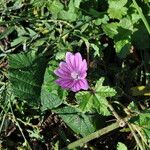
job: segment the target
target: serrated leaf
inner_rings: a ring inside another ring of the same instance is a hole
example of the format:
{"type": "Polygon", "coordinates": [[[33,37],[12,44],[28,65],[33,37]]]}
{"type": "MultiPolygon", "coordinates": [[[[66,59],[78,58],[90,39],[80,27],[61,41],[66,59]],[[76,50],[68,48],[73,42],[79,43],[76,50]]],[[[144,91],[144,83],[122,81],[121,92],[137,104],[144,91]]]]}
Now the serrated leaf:
{"type": "Polygon", "coordinates": [[[82,112],[85,112],[90,111],[91,107],[92,109],[93,103],[93,94],[92,96],[89,92],[85,91],[81,91],[83,92],[79,92],[75,95],[77,102],[78,100],[80,104],[79,105],[79,110],[80,108],[82,112]]]}
{"type": "Polygon", "coordinates": [[[93,102],[95,107],[99,114],[104,115],[102,116],[107,116],[111,115],[110,110],[109,112],[106,98],[102,97],[101,97],[96,94],[94,97],[94,98],[93,102]]]}
{"type": "Polygon", "coordinates": [[[74,107],[66,106],[67,107],[63,107],[58,109],[53,110],[53,112],[57,113],[62,119],[74,132],[83,136],[83,137],[88,135],[88,134],[92,133],[96,130],[94,126],[90,120],[88,116],[80,112],[75,108],[74,107]]]}
{"type": "Polygon", "coordinates": [[[24,53],[14,54],[8,55],[9,64],[9,68],[13,69],[17,69],[24,68],[32,66],[33,62],[34,62],[35,58],[36,57],[35,52],[30,52],[28,53],[24,53]]]}
{"type": "Polygon", "coordinates": [[[74,0],[71,0],[68,5],[68,10],[66,11],[67,10],[63,10],[58,14],[58,18],[61,19],[73,22],[74,20],[75,22],[79,14],[79,11],[76,11],[76,10],[79,5],[80,1],[78,3],[73,1],[74,0]]]}
{"type": "Polygon", "coordinates": [[[41,86],[43,82],[43,78],[45,70],[46,64],[45,58],[41,56],[37,55],[33,52],[30,52],[26,53],[12,54],[8,56],[9,66],[9,78],[14,95],[29,102],[29,104],[39,104],[40,102],[40,98],[41,86]]]}
{"type": "Polygon", "coordinates": [[[108,103],[106,98],[109,97],[115,96],[116,94],[116,93],[115,89],[111,88],[108,86],[104,86],[102,85],[104,81],[104,78],[100,78],[97,82],[95,86],[94,92],[93,93],[91,92],[86,91],[80,92],[76,94],[76,98],[79,103],[79,108],[82,112],[86,112],[91,111],[92,108],[95,108],[98,112],[100,114],[106,116],[110,115],[110,111],[108,109],[108,103]]]}
{"type": "Polygon", "coordinates": [[[104,82],[104,78],[100,78],[97,82],[95,86],[95,88],[96,94],[100,95],[102,97],[111,97],[116,95],[116,93],[115,89],[111,88],[108,86],[102,86],[103,82],[104,82]]]}
{"type": "Polygon", "coordinates": [[[47,7],[48,9],[52,14],[52,15],[57,16],[58,13],[62,11],[63,11],[63,7],[64,7],[62,3],[58,0],[54,0],[54,1],[51,2],[51,0],[47,5],[49,6],[47,7]]]}
{"type": "Polygon", "coordinates": [[[121,17],[127,13],[127,8],[125,7],[121,7],[123,8],[116,8],[118,9],[114,8],[109,8],[108,11],[110,17],[113,18],[114,18],[118,19],[123,18],[121,17]],[[119,13],[118,14],[118,12],[119,12],[119,13]]]}
{"type": "Polygon", "coordinates": [[[42,111],[46,111],[44,110],[55,108],[62,104],[63,100],[59,98],[56,94],[51,93],[47,90],[46,89],[42,89],[41,94],[41,99],[42,109],[41,107],[42,111]]]}
{"type": "Polygon", "coordinates": [[[116,91],[112,88],[111,88],[108,86],[100,86],[96,89],[96,93],[97,93],[102,97],[111,97],[116,95],[116,91]]]}
{"type": "Polygon", "coordinates": [[[108,13],[111,18],[115,18],[118,19],[122,18],[123,15],[126,15],[127,11],[127,9],[128,8],[124,7],[127,2],[127,0],[109,0],[108,2],[109,6],[108,13]]]}
{"type": "Polygon", "coordinates": [[[56,60],[61,60],[65,58],[65,56],[66,52],[64,51],[59,51],[61,52],[57,52],[56,55],[56,60]]]}
{"type": "Polygon", "coordinates": [[[104,31],[106,34],[107,35],[111,38],[112,38],[116,35],[118,34],[117,27],[118,29],[119,24],[117,23],[106,23],[108,24],[103,24],[102,27],[104,31]]]}
{"type": "Polygon", "coordinates": [[[117,150],[128,150],[125,144],[124,144],[120,142],[118,142],[117,146],[117,150]]]}

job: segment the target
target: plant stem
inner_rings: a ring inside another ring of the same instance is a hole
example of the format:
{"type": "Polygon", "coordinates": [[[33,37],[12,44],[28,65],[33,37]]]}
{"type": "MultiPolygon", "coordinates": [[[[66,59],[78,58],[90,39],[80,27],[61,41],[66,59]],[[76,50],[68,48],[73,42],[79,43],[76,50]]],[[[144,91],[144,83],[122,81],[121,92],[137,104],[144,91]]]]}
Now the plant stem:
{"type": "Polygon", "coordinates": [[[114,116],[117,120],[119,123],[120,128],[121,127],[123,127],[127,124],[126,123],[118,114],[113,107],[110,102],[108,102],[108,106],[111,111],[112,112],[114,116]]]}
{"type": "Polygon", "coordinates": [[[138,133],[141,138],[145,144],[147,146],[148,146],[147,142],[142,134],[140,130],[140,127],[136,126],[137,125],[132,124],[132,126],[138,133]]]}
{"type": "Polygon", "coordinates": [[[13,119],[18,127],[23,137],[25,144],[28,146],[29,150],[32,150],[24,134],[22,129],[15,116],[11,105],[11,101],[9,99],[10,104],[9,102],[11,112],[13,116],[13,119]]]}
{"type": "Polygon", "coordinates": [[[89,135],[88,135],[85,137],[74,142],[70,144],[66,147],[61,150],[73,149],[77,147],[81,146],[90,141],[101,136],[114,130],[120,127],[118,122],[116,122],[110,125],[95,132],[89,135]]]}
{"type": "Polygon", "coordinates": [[[0,133],[1,133],[4,123],[6,116],[6,114],[4,114],[0,127],[0,133]]]}
{"type": "Polygon", "coordinates": [[[147,20],[146,19],[143,13],[141,8],[140,8],[135,0],[133,0],[134,5],[138,12],[140,16],[140,17],[142,20],[147,29],[147,30],[150,35],[150,27],[147,20]]]}
{"type": "Polygon", "coordinates": [[[133,135],[135,139],[137,144],[140,148],[141,150],[145,150],[144,149],[141,142],[135,132],[133,128],[132,124],[127,123],[131,131],[131,132],[133,135]]]}

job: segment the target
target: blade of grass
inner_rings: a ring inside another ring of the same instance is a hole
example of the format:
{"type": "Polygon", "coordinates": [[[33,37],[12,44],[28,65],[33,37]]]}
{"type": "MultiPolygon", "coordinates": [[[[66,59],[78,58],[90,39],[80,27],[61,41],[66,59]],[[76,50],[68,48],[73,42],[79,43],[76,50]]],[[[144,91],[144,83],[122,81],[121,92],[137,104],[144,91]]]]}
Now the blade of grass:
{"type": "Polygon", "coordinates": [[[140,8],[135,0],[133,0],[133,3],[139,14],[141,19],[142,19],[142,20],[144,24],[147,29],[147,30],[150,35],[150,27],[147,20],[146,19],[142,11],[141,6],[140,8]]]}

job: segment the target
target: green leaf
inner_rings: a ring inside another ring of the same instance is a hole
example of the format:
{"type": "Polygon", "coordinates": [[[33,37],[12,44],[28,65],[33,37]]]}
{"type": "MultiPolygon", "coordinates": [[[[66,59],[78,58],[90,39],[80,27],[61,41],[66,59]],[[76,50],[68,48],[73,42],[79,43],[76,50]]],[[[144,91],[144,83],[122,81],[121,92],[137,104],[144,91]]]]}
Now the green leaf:
{"type": "Polygon", "coordinates": [[[65,107],[64,107],[53,110],[53,112],[57,113],[62,119],[74,132],[83,136],[87,136],[88,134],[92,133],[96,130],[94,126],[90,120],[88,116],[80,112],[80,111],[73,107],[67,106],[65,107]]]}
{"type": "Polygon", "coordinates": [[[46,89],[42,89],[41,94],[41,99],[42,109],[41,107],[42,111],[46,111],[44,110],[55,108],[62,104],[63,100],[62,100],[55,94],[51,93],[47,90],[46,89]]]}
{"type": "Polygon", "coordinates": [[[121,58],[125,58],[130,52],[129,50],[130,50],[132,45],[131,44],[130,40],[126,39],[118,41],[115,42],[115,46],[114,46],[116,50],[117,55],[121,58]]]}
{"type": "Polygon", "coordinates": [[[13,27],[9,27],[8,29],[4,30],[4,32],[2,32],[0,36],[0,40],[4,38],[5,38],[15,30],[15,29],[14,25],[13,27]]]}
{"type": "Polygon", "coordinates": [[[47,68],[45,72],[44,78],[44,82],[42,86],[41,95],[42,112],[43,111],[48,109],[52,109],[57,107],[62,104],[62,102],[66,99],[66,95],[67,95],[66,91],[61,89],[60,88],[55,82],[56,78],[56,75],[54,75],[55,65],[58,65],[56,61],[50,61],[49,63],[50,67],[47,68]]]}
{"type": "Polygon", "coordinates": [[[117,55],[121,58],[125,58],[129,53],[129,51],[131,47],[131,40],[132,30],[133,30],[132,26],[130,26],[131,21],[129,20],[127,21],[126,19],[122,19],[120,23],[109,23],[102,25],[102,27],[104,31],[110,38],[114,39],[114,44],[115,44],[114,46],[116,50],[117,55]],[[128,22],[128,24],[123,23],[125,22],[128,22]]]}
{"type": "Polygon", "coordinates": [[[106,23],[108,24],[103,24],[102,27],[106,35],[107,35],[111,38],[115,38],[113,37],[118,34],[117,27],[118,29],[119,24],[117,23],[106,23]]]}
{"type": "Polygon", "coordinates": [[[11,45],[12,47],[17,45],[20,44],[21,44],[27,41],[28,39],[28,37],[22,36],[21,37],[14,39],[11,43],[11,45]]]}
{"type": "Polygon", "coordinates": [[[117,146],[117,150],[128,150],[125,144],[124,144],[120,142],[118,142],[117,146]]]}
{"type": "Polygon", "coordinates": [[[54,74],[54,70],[58,67],[58,63],[54,60],[52,61],[51,61],[47,64],[49,64],[49,67],[46,69],[44,77],[44,82],[42,86],[42,90],[43,89],[50,92],[50,93],[55,95],[59,97],[59,99],[63,100],[64,102],[66,99],[67,94],[68,94],[66,90],[62,89],[59,85],[55,83],[55,81],[57,78],[58,77],[54,74]]]}
{"type": "Polygon", "coordinates": [[[79,109],[81,109],[82,112],[85,112],[90,111],[91,107],[92,109],[93,101],[93,94],[92,96],[89,92],[85,91],[80,92],[76,93],[75,98],[76,96],[77,101],[79,101],[80,102],[79,109]]]}
{"type": "Polygon", "coordinates": [[[15,54],[8,55],[9,63],[9,68],[12,69],[17,69],[19,70],[21,68],[30,68],[28,67],[32,66],[33,62],[34,62],[35,58],[36,57],[35,52],[31,52],[27,53],[23,53],[15,54]]]}
{"type": "Polygon", "coordinates": [[[40,102],[40,100],[41,86],[43,82],[43,78],[45,70],[46,64],[46,59],[43,57],[39,55],[36,55],[35,52],[30,52],[26,53],[12,54],[8,56],[9,66],[9,81],[10,79],[12,90],[13,88],[14,95],[29,102],[29,104],[39,104],[40,102]]]}
{"type": "Polygon", "coordinates": [[[80,0],[76,1],[71,0],[69,3],[67,12],[66,10],[62,10],[58,15],[58,18],[61,19],[68,21],[72,21],[70,22],[76,21],[80,13],[78,9],[80,2],[80,0]]]}
{"type": "Polygon", "coordinates": [[[100,97],[97,93],[94,97],[93,104],[94,102],[94,106],[98,112],[100,114],[104,116],[108,116],[111,115],[110,111],[108,110],[107,99],[103,97],[100,97]]]}
{"type": "Polygon", "coordinates": [[[148,110],[145,110],[137,116],[132,119],[131,118],[131,122],[132,122],[139,126],[139,127],[147,139],[150,139],[150,109],[146,109],[148,110]]]}
{"type": "Polygon", "coordinates": [[[101,53],[100,49],[96,44],[92,43],[91,44],[92,49],[93,48],[95,52],[94,53],[94,57],[98,56],[99,58],[101,53]]]}
{"type": "Polygon", "coordinates": [[[58,0],[54,0],[53,2],[49,2],[47,5],[49,6],[47,7],[50,12],[51,12],[53,16],[57,16],[58,13],[62,11],[63,11],[63,7],[64,7],[62,3],[58,0]]]}
{"type": "Polygon", "coordinates": [[[110,113],[108,109],[108,103],[106,98],[109,97],[115,96],[116,94],[116,93],[115,89],[111,88],[108,86],[103,86],[104,78],[100,78],[97,82],[96,84],[93,92],[86,91],[78,92],[75,96],[78,103],[79,101],[79,106],[78,108],[83,112],[88,112],[92,110],[94,107],[98,112],[100,114],[106,116],[110,115],[110,113]]]}
{"type": "Polygon", "coordinates": [[[100,95],[102,97],[111,97],[116,95],[116,93],[115,89],[111,88],[108,86],[102,86],[103,82],[104,82],[104,78],[100,78],[97,82],[95,86],[95,88],[96,94],[100,95]]]}
{"type": "Polygon", "coordinates": [[[109,6],[108,13],[111,18],[115,18],[118,19],[123,18],[121,17],[127,14],[127,9],[128,8],[124,7],[127,2],[127,0],[108,0],[108,2],[109,6]]]}

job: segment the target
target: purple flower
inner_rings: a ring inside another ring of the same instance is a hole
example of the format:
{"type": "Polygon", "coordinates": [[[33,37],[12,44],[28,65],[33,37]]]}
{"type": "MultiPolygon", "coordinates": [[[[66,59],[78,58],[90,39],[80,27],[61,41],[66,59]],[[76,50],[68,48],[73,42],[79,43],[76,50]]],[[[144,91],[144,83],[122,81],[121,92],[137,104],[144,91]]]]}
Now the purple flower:
{"type": "Polygon", "coordinates": [[[69,89],[75,92],[76,92],[82,89],[85,90],[87,90],[89,86],[88,85],[87,80],[85,79],[87,75],[86,70],[87,72],[87,63],[85,59],[83,60],[82,61],[82,57],[80,53],[72,54],[71,52],[67,52],[66,55],[66,62],[61,62],[59,66],[59,68],[54,71],[55,73],[55,74],[60,78],[56,80],[56,83],[60,85],[63,89],[69,89]]]}

